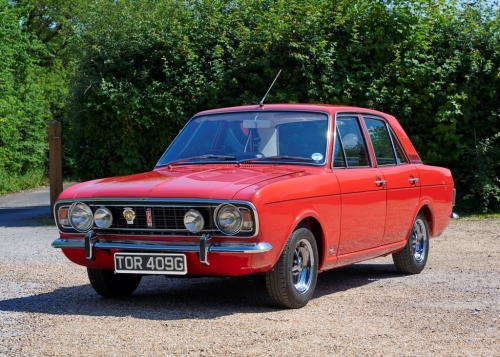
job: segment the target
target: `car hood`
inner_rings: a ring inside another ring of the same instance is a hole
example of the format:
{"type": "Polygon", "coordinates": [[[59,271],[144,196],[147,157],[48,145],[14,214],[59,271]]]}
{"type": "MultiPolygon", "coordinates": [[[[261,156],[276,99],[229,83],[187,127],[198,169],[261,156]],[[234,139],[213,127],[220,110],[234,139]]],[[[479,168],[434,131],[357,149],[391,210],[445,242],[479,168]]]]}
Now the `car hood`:
{"type": "Polygon", "coordinates": [[[237,192],[251,185],[260,184],[265,181],[283,178],[304,171],[302,168],[286,168],[273,166],[243,167],[226,166],[222,167],[203,167],[182,166],[172,169],[162,169],[155,171],[133,175],[108,178],[81,183],[70,187],[61,193],[59,199],[119,198],[189,198],[231,200],[237,192]]]}

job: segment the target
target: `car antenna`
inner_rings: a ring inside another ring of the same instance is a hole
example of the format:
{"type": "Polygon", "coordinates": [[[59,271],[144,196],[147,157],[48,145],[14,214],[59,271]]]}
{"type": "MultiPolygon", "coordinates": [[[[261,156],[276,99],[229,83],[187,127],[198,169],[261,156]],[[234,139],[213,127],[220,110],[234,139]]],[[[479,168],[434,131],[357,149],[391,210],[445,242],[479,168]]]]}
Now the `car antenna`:
{"type": "Polygon", "coordinates": [[[268,90],[262,99],[259,103],[259,107],[262,108],[264,107],[264,101],[269,92],[273,86],[275,82],[280,74],[282,70],[280,69],[278,73],[272,83],[268,90]]]}

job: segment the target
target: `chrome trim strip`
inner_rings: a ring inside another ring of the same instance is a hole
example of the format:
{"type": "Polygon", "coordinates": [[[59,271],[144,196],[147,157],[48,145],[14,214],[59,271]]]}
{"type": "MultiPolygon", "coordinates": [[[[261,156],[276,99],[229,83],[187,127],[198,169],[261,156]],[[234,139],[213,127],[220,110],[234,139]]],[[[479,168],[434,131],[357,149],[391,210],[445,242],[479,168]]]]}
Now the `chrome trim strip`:
{"type": "MultiPolygon", "coordinates": [[[[110,243],[97,241],[93,244],[93,248],[100,249],[139,250],[150,251],[190,252],[195,252],[199,253],[199,243],[171,244],[151,244],[143,243],[139,244],[123,243],[110,243]]],[[[269,243],[264,242],[260,243],[213,243],[207,245],[207,251],[211,253],[260,253],[267,252],[273,249],[273,246],[269,243]]],[[[84,240],[69,240],[58,238],[51,244],[53,248],[75,249],[84,249],[84,240]]]]}

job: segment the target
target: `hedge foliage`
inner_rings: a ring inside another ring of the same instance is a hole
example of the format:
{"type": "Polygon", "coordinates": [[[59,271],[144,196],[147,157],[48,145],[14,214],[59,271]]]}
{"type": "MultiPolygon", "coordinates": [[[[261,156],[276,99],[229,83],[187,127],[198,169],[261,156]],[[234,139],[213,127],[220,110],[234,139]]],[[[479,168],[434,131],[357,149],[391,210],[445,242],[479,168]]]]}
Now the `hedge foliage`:
{"type": "Polygon", "coordinates": [[[18,21],[22,13],[11,6],[10,1],[2,0],[0,9],[0,37],[2,45],[0,47],[0,194],[14,189],[23,189],[39,184],[43,176],[46,153],[48,148],[47,139],[47,124],[50,119],[50,110],[43,91],[43,74],[38,63],[38,58],[33,53],[44,50],[42,45],[28,33],[22,31],[18,21]]]}
{"type": "MultiPolygon", "coordinates": [[[[75,75],[69,85],[70,94],[63,121],[67,154],[79,179],[87,179],[150,170],[185,122],[197,111],[218,107],[256,103],[261,99],[279,69],[283,70],[266,102],[298,102],[343,104],[370,107],[395,115],[409,134],[425,163],[449,167],[453,172],[458,192],[458,211],[500,211],[500,21],[498,9],[492,9],[489,0],[479,0],[470,5],[452,0],[392,0],[143,0],[96,0],[81,3],[76,16],[69,16],[73,31],[70,56],[76,63],[75,75]]],[[[65,65],[66,73],[72,72],[71,66],[65,65]]],[[[53,7],[59,0],[50,0],[53,7]]]]}
{"type": "Polygon", "coordinates": [[[80,35],[86,52],[79,63],[77,83],[73,88],[72,115],[68,119],[73,131],[76,166],[80,176],[86,178],[126,174],[151,169],[163,151],[189,117],[199,110],[224,106],[257,103],[280,68],[283,72],[268,98],[268,102],[335,103],[364,106],[388,112],[398,117],[408,132],[425,162],[450,167],[455,177],[461,210],[500,211],[500,102],[498,98],[500,65],[499,18],[481,1],[474,6],[456,4],[449,1],[294,0],[180,1],[149,1],[145,2],[101,0],[95,6],[93,15],[80,35]]]}

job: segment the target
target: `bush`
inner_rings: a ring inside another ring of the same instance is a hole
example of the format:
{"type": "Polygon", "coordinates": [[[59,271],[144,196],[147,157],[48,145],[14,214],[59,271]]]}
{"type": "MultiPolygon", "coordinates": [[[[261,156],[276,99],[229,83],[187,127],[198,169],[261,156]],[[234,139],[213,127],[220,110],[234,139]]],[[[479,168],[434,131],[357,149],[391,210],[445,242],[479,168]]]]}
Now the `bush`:
{"type": "Polygon", "coordinates": [[[499,211],[500,175],[498,141],[500,104],[498,100],[500,59],[499,16],[488,9],[487,2],[478,1],[475,5],[461,5],[452,1],[316,0],[240,0],[234,1],[212,0],[164,1],[100,0],[95,2],[80,32],[82,52],[72,88],[71,114],[63,123],[70,132],[77,174],[84,179],[125,174],[149,170],[189,117],[197,111],[224,106],[258,103],[279,69],[284,70],[266,102],[301,102],[343,104],[364,106],[389,112],[401,121],[425,162],[452,168],[456,182],[460,210],[499,211]]]}
{"type": "Polygon", "coordinates": [[[49,103],[46,99],[43,87],[43,71],[39,64],[39,58],[34,54],[38,51],[43,51],[43,47],[39,41],[28,33],[24,32],[19,23],[23,9],[16,7],[11,1],[3,0],[0,7],[4,10],[0,13],[0,36],[2,40],[0,47],[0,193],[8,192],[15,187],[24,187],[39,183],[47,161],[46,154],[48,149],[47,136],[47,125],[51,117],[49,103]]]}

